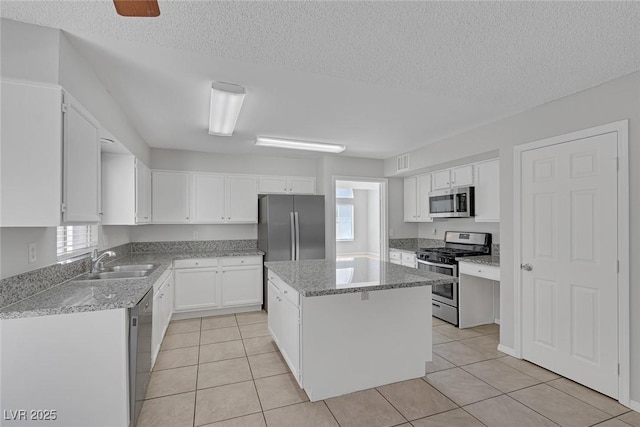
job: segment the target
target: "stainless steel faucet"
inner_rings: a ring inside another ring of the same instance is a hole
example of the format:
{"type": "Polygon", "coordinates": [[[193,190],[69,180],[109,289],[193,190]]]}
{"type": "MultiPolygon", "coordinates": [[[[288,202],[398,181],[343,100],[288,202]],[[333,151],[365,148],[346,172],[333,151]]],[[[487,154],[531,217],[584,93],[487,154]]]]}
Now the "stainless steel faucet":
{"type": "Polygon", "coordinates": [[[99,272],[102,268],[103,267],[103,263],[102,259],[108,256],[113,258],[117,254],[113,251],[107,251],[103,252],[100,256],[97,256],[97,250],[94,250],[92,254],[91,265],[91,273],[95,273],[99,272]]]}

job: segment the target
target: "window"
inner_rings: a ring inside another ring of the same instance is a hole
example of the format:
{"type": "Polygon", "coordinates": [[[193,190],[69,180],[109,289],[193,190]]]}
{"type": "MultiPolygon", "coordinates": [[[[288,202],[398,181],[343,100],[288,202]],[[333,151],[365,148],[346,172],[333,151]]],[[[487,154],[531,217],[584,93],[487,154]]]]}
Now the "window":
{"type": "Polygon", "coordinates": [[[354,208],[353,204],[346,204],[338,203],[336,206],[336,240],[341,241],[354,241],[354,208]]]}
{"type": "Polygon", "coordinates": [[[354,198],[353,189],[349,188],[336,188],[336,198],[347,198],[352,199],[354,198]]]}
{"type": "Polygon", "coordinates": [[[58,260],[64,260],[79,255],[87,253],[97,247],[98,241],[98,236],[97,225],[85,225],[81,226],[63,226],[57,227],[57,254],[58,260]]]}

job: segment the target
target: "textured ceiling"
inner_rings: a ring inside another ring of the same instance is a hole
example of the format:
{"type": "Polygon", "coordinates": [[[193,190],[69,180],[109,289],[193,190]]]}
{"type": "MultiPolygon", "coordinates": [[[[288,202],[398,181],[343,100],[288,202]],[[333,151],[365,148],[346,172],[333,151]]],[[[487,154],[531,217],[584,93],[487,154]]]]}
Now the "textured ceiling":
{"type": "Polygon", "coordinates": [[[87,59],[150,146],[218,152],[268,154],[274,151],[253,147],[252,140],[259,134],[347,144],[346,155],[385,158],[425,145],[450,135],[640,70],[640,2],[294,2],[160,1],[160,18],[123,18],[116,15],[111,1],[2,1],[2,17],[63,29],[87,59]],[[245,85],[248,94],[233,138],[207,135],[208,86],[213,79],[245,85]]]}

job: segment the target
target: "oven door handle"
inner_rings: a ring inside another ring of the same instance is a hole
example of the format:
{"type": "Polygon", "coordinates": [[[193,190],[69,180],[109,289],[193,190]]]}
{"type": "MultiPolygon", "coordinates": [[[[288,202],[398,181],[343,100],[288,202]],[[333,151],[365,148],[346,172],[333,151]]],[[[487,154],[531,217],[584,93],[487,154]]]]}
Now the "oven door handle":
{"type": "Polygon", "coordinates": [[[421,260],[418,259],[417,262],[420,263],[428,265],[430,265],[443,268],[452,269],[452,270],[455,269],[455,265],[453,264],[442,264],[429,261],[421,260]]]}

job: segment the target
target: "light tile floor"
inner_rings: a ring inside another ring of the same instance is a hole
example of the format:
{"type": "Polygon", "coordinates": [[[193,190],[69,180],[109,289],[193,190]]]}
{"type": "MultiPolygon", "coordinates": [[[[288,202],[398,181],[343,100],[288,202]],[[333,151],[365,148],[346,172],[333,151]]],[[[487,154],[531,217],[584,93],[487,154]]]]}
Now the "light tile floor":
{"type": "Polygon", "coordinates": [[[530,363],[507,356],[497,350],[499,326],[489,325],[462,330],[433,318],[433,361],[427,364],[425,377],[387,385],[313,403],[297,385],[268,332],[265,312],[172,321],[161,347],[137,426],[198,427],[307,427],[339,426],[344,427],[401,427],[562,426],[640,427],[640,414],[629,410],[611,399],[530,363]]]}

